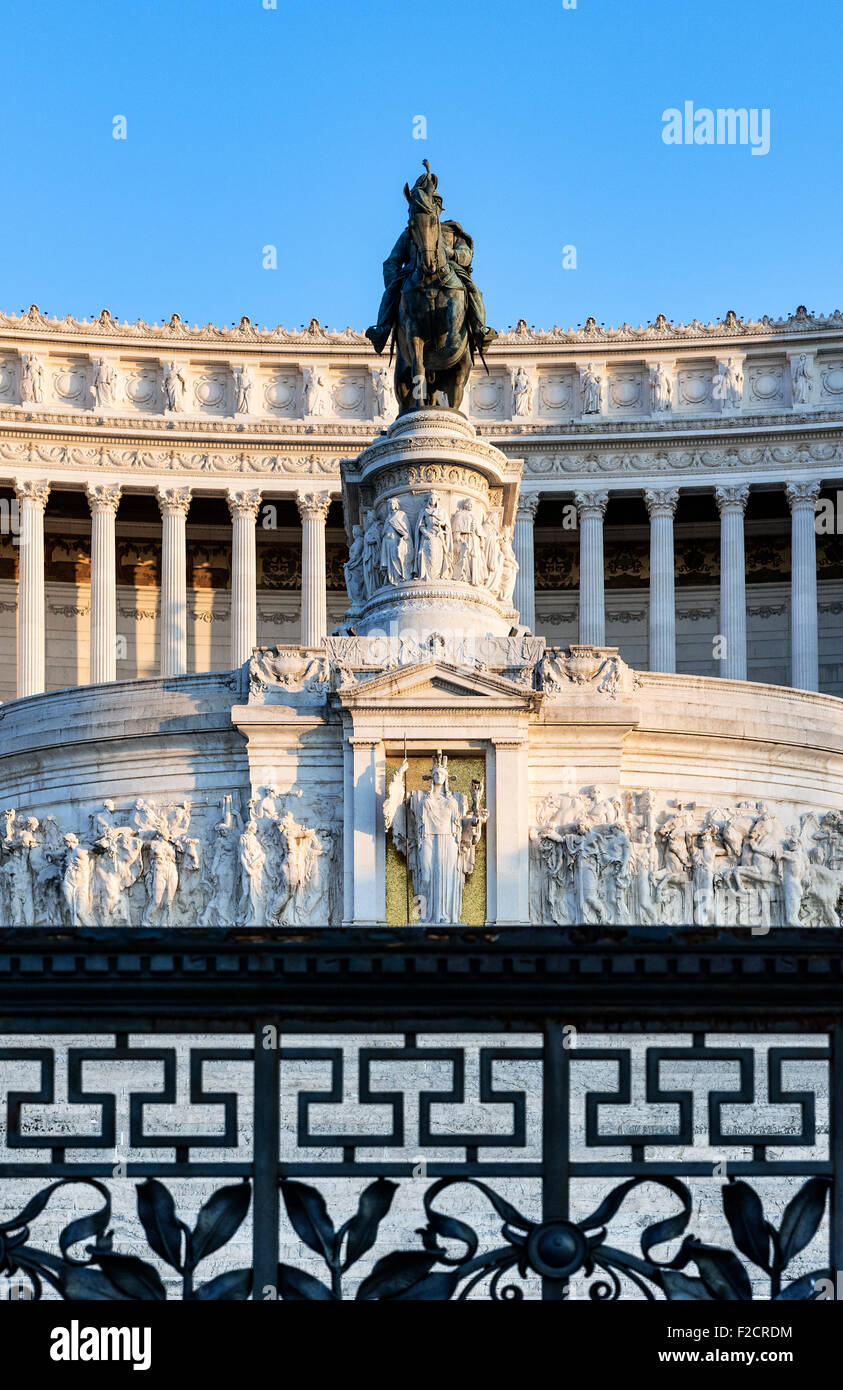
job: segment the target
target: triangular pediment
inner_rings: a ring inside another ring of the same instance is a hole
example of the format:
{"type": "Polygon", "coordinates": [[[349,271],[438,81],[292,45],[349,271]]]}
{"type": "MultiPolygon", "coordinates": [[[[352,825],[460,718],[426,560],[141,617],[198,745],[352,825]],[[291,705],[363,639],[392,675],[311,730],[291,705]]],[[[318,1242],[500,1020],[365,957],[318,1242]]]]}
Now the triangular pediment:
{"type": "Polygon", "coordinates": [[[458,666],[440,660],[433,660],[395,668],[370,676],[362,672],[355,673],[355,683],[342,686],[338,692],[341,703],[347,707],[363,704],[391,704],[452,705],[456,701],[519,705],[524,706],[534,700],[535,692],[495,672],[458,666]]]}

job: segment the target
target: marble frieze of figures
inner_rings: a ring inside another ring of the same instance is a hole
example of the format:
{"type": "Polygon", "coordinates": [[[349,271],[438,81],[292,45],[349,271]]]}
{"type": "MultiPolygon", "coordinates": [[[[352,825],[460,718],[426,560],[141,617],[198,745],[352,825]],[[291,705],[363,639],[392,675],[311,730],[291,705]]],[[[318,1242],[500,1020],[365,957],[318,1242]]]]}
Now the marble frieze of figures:
{"type": "Polygon", "coordinates": [[[148,927],[329,924],[338,922],[341,873],[341,836],[329,798],[314,796],[299,803],[304,794],[264,786],[242,811],[229,794],[220,806],[167,805],[139,798],[125,808],[108,799],[73,830],[64,830],[52,814],[40,819],[11,808],[4,811],[0,851],[0,919],[13,926],[148,927]]]}
{"type": "Polygon", "coordinates": [[[543,924],[735,925],[757,928],[843,925],[840,908],[843,891],[843,811],[801,813],[797,824],[772,803],[745,799],[706,808],[694,802],[657,797],[652,791],[623,792],[614,797],[598,786],[549,794],[538,805],[531,833],[531,920],[543,924]]]}
{"type": "Polygon", "coordinates": [[[345,577],[352,608],[359,608],[380,589],[415,581],[430,583],[457,581],[487,590],[500,602],[511,607],[518,567],[512,543],[512,527],[503,525],[503,507],[482,507],[470,497],[462,497],[451,511],[445,494],[432,490],[423,497],[416,516],[411,519],[398,497],[392,497],[385,506],[364,509],[360,523],[352,526],[345,577]]]}

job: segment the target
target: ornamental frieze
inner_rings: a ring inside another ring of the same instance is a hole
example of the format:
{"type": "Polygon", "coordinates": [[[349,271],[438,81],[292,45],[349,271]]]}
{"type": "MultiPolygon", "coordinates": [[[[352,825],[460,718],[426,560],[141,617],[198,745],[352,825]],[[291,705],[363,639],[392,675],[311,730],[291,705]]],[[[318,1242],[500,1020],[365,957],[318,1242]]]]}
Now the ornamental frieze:
{"type": "MultiPolygon", "coordinates": [[[[570,480],[571,485],[587,477],[646,476],[673,473],[685,476],[714,475],[722,472],[755,470],[791,477],[794,472],[843,465],[843,439],[826,438],[714,447],[715,440],[691,449],[646,448],[565,450],[545,453],[530,452],[515,438],[511,442],[524,457],[524,476],[541,480],[570,480]]],[[[45,467],[52,471],[66,468],[118,472],[181,473],[226,476],[324,477],[339,481],[339,456],[330,452],[274,453],[244,449],[234,452],[171,448],[165,451],[149,447],[121,448],[113,446],[0,438],[0,463],[45,467]]],[[[455,465],[410,465],[411,478],[424,487],[431,469],[442,467],[445,475],[475,472],[455,465]]],[[[706,432],[713,434],[714,421],[705,421],[706,432]]],[[[758,421],[769,429],[771,420],[758,421]]],[[[498,437],[499,446],[508,442],[498,437]]]]}
{"type": "Polygon", "coordinates": [[[431,463],[423,465],[413,465],[408,468],[389,469],[378,475],[372,489],[375,498],[406,484],[411,487],[448,486],[476,492],[487,498],[490,486],[484,476],[475,470],[453,465],[431,463]]]}

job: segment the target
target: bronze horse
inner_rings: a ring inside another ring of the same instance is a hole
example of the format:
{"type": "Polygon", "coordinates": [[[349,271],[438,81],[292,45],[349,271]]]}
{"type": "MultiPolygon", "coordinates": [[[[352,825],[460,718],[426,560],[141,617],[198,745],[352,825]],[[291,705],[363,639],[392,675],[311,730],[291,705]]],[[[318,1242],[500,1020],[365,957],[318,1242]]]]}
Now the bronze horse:
{"type": "Polygon", "coordinates": [[[395,370],[395,392],[400,414],[428,406],[460,407],[473,359],[473,345],[468,320],[466,288],[448,259],[440,216],[443,201],[436,191],[438,180],[424,160],[427,173],[419,179],[411,191],[406,183],[403,190],[409,205],[410,262],[401,288],[395,331],[397,354],[395,370]]]}

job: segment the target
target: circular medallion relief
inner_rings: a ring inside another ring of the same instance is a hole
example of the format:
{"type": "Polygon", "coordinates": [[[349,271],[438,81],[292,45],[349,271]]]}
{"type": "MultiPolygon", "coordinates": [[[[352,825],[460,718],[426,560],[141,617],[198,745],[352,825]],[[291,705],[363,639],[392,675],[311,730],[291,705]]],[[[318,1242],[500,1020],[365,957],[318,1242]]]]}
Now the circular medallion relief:
{"type": "Polygon", "coordinates": [[[82,394],[85,384],[85,379],[81,372],[73,369],[67,369],[56,374],[54,382],[56,394],[61,398],[69,400],[77,400],[82,394]]]}
{"type": "Polygon", "coordinates": [[[843,365],[836,365],[829,370],[823,373],[823,380],[826,391],[833,395],[843,394],[843,365]]]}
{"type": "Polygon", "coordinates": [[[341,410],[351,410],[359,408],[363,403],[365,391],[362,381],[357,378],[345,378],[338,383],[333,393],[335,405],[341,410]]]}
{"type": "Polygon", "coordinates": [[[212,407],[221,405],[225,398],[225,381],[219,377],[209,377],[198,382],[195,389],[197,399],[202,405],[212,407]]]}
{"type": "Polygon", "coordinates": [[[683,377],[681,383],[681,391],[683,399],[690,404],[700,404],[708,398],[709,382],[708,378],[700,373],[695,375],[683,377]]]}
{"type": "Polygon", "coordinates": [[[500,393],[498,384],[494,382],[483,381],[473,388],[472,398],[474,407],[479,410],[493,410],[499,402],[500,393]]]}
{"type": "Polygon", "coordinates": [[[619,407],[629,407],[637,403],[640,397],[640,383],[636,376],[622,376],[613,380],[611,386],[612,401],[619,407]]]}
{"type": "Polygon", "coordinates": [[[753,378],[753,391],[756,397],[763,400],[775,399],[780,395],[781,387],[781,375],[779,371],[770,370],[760,372],[753,378]]]}
{"type": "Polygon", "coordinates": [[[543,404],[550,409],[559,409],[567,407],[571,400],[571,387],[569,381],[561,377],[555,377],[541,382],[541,396],[543,404]]]}
{"type": "Polygon", "coordinates": [[[295,384],[291,378],[279,378],[266,388],[265,397],[267,404],[271,407],[278,409],[284,409],[291,406],[295,398],[295,384]]]}
{"type": "Polygon", "coordinates": [[[154,399],[156,384],[153,378],[145,374],[141,374],[127,379],[125,390],[128,400],[137,405],[147,405],[154,399]]]}

